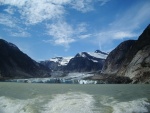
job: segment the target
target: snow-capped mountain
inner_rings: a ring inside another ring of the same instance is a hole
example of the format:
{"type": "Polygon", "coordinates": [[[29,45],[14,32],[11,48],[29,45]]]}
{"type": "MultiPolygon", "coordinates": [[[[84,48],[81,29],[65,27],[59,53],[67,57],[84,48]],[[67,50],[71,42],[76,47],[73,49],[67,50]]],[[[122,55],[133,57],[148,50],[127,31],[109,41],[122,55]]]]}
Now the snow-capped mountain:
{"type": "Polygon", "coordinates": [[[99,51],[101,50],[97,50],[94,52],[81,52],[77,54],[76,55],[75,57],[71,59],[66,67],[67,72],[68,71],[79,72],[84,72],[97,71],[101,70],[103,66],[105,60],[108,55],[109,54],[99,51]]]}
{"type": "Polygon", "coordinates": [[[81,52],[76,55],[76,57],[81,57],[88,58],[88,59],[93,61],[94,62],[98,62],[100,58],[101,59],[106,59],[108,55],[109,54],[99,51],[101,50],[97,50],[94,52],[81,52]]]}
{"type": "Polygon", "coordinates": [[[66,71],[73,72],[71,71],[76,72],[87,72],[101,70],[105,60],[108,55],[109,54],[99,51],[101,50],[97,50],[94,52],[81,52],[77,54],[73,57],[58,57],[52,58],[48,60],[44,61],[41,61],[42,64],[48,67],[54,71],[66,71]]]}
{"type": "Polygon", "coordinates": [[[64,70],[64,68],[69,62],[71,58],[74,58],[72,57],[55,57],[48,60],[39,62],[42,64],[46,66],[54,71],[59,71],[62,70],[60,71],[64,70]]]}

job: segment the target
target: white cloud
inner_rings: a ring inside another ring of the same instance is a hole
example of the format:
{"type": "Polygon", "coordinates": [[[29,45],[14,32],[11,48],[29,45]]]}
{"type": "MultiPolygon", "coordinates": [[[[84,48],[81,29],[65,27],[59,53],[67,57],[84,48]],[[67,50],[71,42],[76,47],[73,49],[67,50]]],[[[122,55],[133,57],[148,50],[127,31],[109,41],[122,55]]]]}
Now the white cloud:
{"type": "Polygon", "coordinates": [[[8,6],[4,11],[8,12],[11,16],[6,17],[2,16],[4,18],[0,18],[0,24],[2,24],[12,28],[19,29],[17,30],[19,31],[9,30],[12,36],[19,37],[26,37],[31,35],[25,30],[19,30],[21,28],[20,24],[29,26],[30,25],[35,25],[44,21],[51,20],[52,24],[49,24],[47,28],[48,28],[48,31],[49,35],[53,37],[52,41],[57,45],[64,45],[65,47],[69,47],[69,44],[78,40],[88,38],[92,35],[89,33],[87,33],[87,25],[84,23],[79,24],[75,26],[70,25],[66,22],[61,20],[65,19],[65,14],[67,14],[67,8],[72,8],[81,12],[88,12],[93,10],[94,8],[94,3],[101,1],[100,2],[101,4],[105,4],[107,0],[100,0],[95,1],[91,0],[79,0],[81,1],[75,0],[0,0],[0,4],[4,5],[8,5],[8,6]],[[14,16],[14,12],[16,13],[20,13],[21,14],[14,19],[12,17],[14,16]]]}
{"type": "Polygon", "coordinates": [[[108,0],[99,0],[95,1],[91,0],[1,0],[0,3],[6,5],[10,5],[9,8],[10,9],[6,9],[7,12],[14,13],[10,10],[11,8],[10,6],[19,8],[17,9],[21,15],[22,19],[24,19],[25,20],[27,24],[36,24],[41,22],[45,20],[53,20],[61,18],[63,18],[67,11],[65,6],[75,9],[82,12],[88,12],[94,9],[93,7],[96,2],[100,1],[103,6],[108,0]]]}
{"type": "MultiPolygon", "coordinates": [[[[81,23],[76,26],[72,26],[64,21],[58,21],[57,23],[49,24],[47,26],[48,31],[48,35],[52,36],[54,38],[50,40],[47,41],[57,45],[62,45],[66,47],[67,48],[69,48],[69,44],[81,39],[87,38],[91,35],[89,34],[87,34],[86,25],[85,23],[81,23]]],[[[47,42],[46,40],[45,42],[47,42]]]]}
{"type": "Polygon", "coordinates": [[[47,20],[59,18],[65,13],[64,7],[62,5],[51,3],[53,2],[49,2],[45,0],[33,0],[31,1],[26,3],[25,7],[24,5],[22,12],[21,10],[22,18],[23,18],[28,22],[26,23],[32,24],[36,24],[45,20],[47,20]]]}
{"type": "Polygon", "coordinates": [[[48,34],[52,36],[54,39],[54,43],[57,45],[65,45],[63,46],[68,47],[69,43],[71,43],[75,41],[75,39],[73,39],[73,35],[74,33],[73,29],[70,25],[63,21],[59,22],[61,21],[58,22],[54,24],[47,25],[48,30],[49,30],[48,34]]]}
{"type": "Polygon", "coordinates": [[[0,3],[4,4],[9,5],[20,7],[23,7],[21,6],[25,5],[25,3],[29,0],[1,0],[0,3]]]}
{"type": "MultiPolygon", "coordinates": [[[[62,6],[70,1],[71,0],[55,0],[57,1],[49,0],[3,0],[1,1],[0,2],[0,3],[6,5],[10,5],[9,8],[10,6],[14,7],[14,6],[18,8],[18,12],[20,13],[21,17],[21,18],[25,20],[27,24],[36,24],[41,22],[45,20],[49,20],[53,19],[58,18],[64,14],[65,14],[64,6],[62,6]]],[[[6,10],[8,11],[7,8],[6,10]]]]}

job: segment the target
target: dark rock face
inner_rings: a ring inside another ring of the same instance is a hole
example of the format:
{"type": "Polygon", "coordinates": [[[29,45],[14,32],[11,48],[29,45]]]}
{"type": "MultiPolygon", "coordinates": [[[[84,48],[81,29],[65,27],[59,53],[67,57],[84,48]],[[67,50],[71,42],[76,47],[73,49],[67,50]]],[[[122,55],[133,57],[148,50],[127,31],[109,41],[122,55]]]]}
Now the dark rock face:
{"type": "Polygon", "coordinates": [[[150,83],[150,45],[149,45],[147,46],[146,46],[142,49],[138,51],[127,67],[126,69],[125,76],[128,77],[129,77],[135,81],[132,82],[150,83]]]}
{"type": "Polygon", "coordinates": [[[19,48],[13,44],[5,41],[5,40],[0,39],[0,77],[1,79],[14,78],[22,78],[37,77],[41,77],[50,76],[50,70],[44,66],[31,59],[31,58],[19,50],[19,48]]]}
{"type": "Polygon", "coordinates": [[[129,77],[117,76],[113,75],[109,75],[101,74],[101,76],[94,76],[90,78],[90,79],[98,81],[98,84],[128,84],[132,82],[132,81],[129,77]]]}
{"type": "Polygon", "coordinates": [[[77,57],[79,58],[75,58],[71,59],[71,60],[68,65],[67,64],[66,70],[74,72],[85,72],[94,71],[102,69],[102,68],[104,61],[103,59],[100,63],[98,63],[92,62],[92,61],[82,57],[77,57]]]}
{"type": "MultiPolygon", "coordinates": [[[[81,52],[83,53],[79,53],[73,58],[72,58],[66,67],[65,70],[72,72],[84,72],[97,71],[101,70],[103,66],[105,59],[99,58],[94,57],[89,54],[86,52],[81,52]]],[[[105,55],[107,55],[106,52],[105,55]]]]}
{"type": "Polygon", "coordinates": [[[118,71],[117,75],[121,75],[131,77],[129,78],[133,79],[133,82],[142,83],[150,83],[150,74],[149,76],[150,70],[150,48],[149,50],[150,46],[150,24],[139,37],[135,44],[132,46],[131,50],[127,52],[127,56],[128,56],[126,60],[123,63],[120,70],[118,71]]]}
{"type": "Polygon", "coordinates": [[[63,70],[63,66],[59,66],[61,65],[57,62],[47,60],[45,61],[44,61],[39,62],[50,69],[53,69],[51,70],[56,71],[63,70]]]}
{"type": "Polygon", "coordinates": [[[109,74],[107,75],[115,74],[113,75],[128,77],[134,81],[131,83],[150,83],[150,25],[149,25],[140,36],[137,41],[126,41],[122,43],[115,49],[111,52],[107,58],[102,71],[105,74],[109,74]]]}
{"type": "Polygon", "coordinates": [[[134,40],[129,40],[124,42],[123,42],[119,45],[111,52],[110,53],[106,59],[105,63],[102,70],[102,73],[107,74],[116,74],[120,67],[122,63],[126,58],[126,53],[130,50],[132,46],[135,42],[134,40]]]}

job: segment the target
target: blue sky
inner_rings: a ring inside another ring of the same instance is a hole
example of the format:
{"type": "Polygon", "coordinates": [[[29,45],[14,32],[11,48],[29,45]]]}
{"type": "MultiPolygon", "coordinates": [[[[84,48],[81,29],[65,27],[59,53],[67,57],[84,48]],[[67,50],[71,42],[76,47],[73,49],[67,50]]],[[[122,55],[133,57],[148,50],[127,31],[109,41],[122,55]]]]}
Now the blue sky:
{"type": "Polygon", "coordinates": [[[88,51],[90,52],[99,49],[103,51],[108,52],[115,48],[119,43],[125,40],[132,39],[137,39],[138,37],[150,22],[150,0],[0,0],[0,38],[4,39],[17,45],[23,52],[27,54],[32,58],[38,61],[41,60],[46,60],[53,57],[58,56],[73,56],[77,53],[83,51],[88,51]]]}

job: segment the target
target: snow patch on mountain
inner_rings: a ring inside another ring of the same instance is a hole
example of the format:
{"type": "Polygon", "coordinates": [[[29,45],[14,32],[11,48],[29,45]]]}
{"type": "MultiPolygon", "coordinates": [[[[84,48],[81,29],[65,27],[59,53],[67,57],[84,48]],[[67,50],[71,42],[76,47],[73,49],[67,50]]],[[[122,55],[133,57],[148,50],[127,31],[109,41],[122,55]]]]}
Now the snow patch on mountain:
{"type": "Polygon", "coordinates": [[[58,63],[62,66],[64,66],[68,64],[71,58],[72,59],[74,57],[54,57],[56,58],[52,58],[48,61],[52,61],[58,63]]]}
{"type": "MultiPolygon", "coordinates": [[[[84,57],[84,58],[89,56],[95,58],[102,59],[106,59],[108,55],[107,53],[102,52],[98,50],[94,51],[96,52],[82,52],[78,53],[77,57],[84,57]]],[[[98,62],[95,60],[93,60],[93,62],[98,62]]]]}
{"type": "Polygon", "coordinates": [[[98,53],[92,52],[88,52],[89,55],[94,57],[97,58],[106,59],[108,55],[106,54],[98,53]]]}

